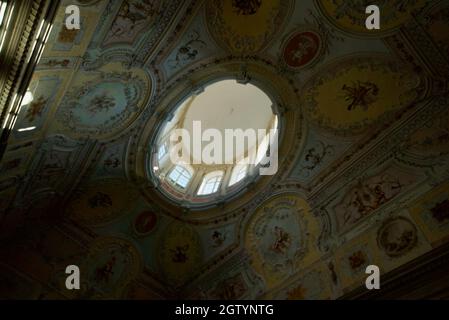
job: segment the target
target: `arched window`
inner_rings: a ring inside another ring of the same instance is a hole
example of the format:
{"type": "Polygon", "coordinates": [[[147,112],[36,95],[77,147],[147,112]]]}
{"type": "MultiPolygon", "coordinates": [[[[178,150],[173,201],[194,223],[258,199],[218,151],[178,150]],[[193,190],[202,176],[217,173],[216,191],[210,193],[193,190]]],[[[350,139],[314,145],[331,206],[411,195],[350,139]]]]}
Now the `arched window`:
{"type": "MultiPolygon", "coordinates": [[[[255,164],[256,165],[258,165],[264,158],[267,154],[267,151],[271,153],[270,149],[270,145],[272,137],[273,132],[269,131],[263,138],[261,142],[259,144],[256,151],[255,164]]],[[[278,116],[274,115],[270,129],[271,130],[277,130],[278,122],[278,116]]]]}
{"type": "Polygon", "coordinates": [[[255,164],[256,165],[258,165],[266,155],[269,146],[270,138],[269,134],[265,135],[261,142],[258,146],[256,155],[255,164]]]}
{"type": "Polygon", "coordinates": [[[244,179],[247,174],[248,165],[244,164],[239,164],[234,167],[232,172],[229,184],[229,186],[231,186],[237,183],[243,179],[244,179]]]}
{"type": "Polygon", "coordinates": [[[199,189],[198,194],[199,195],[206,195],[211,194],[217,192],[223,177],[223,171],[217,171],[209,173],[205,176],[199,189]]]}
{"type": "Polygon", "coordinates": [[[167,148],[166,143],[162,143],[164,144],[161,144],[158,150],[158,160],[161,160],[167,153],[167,148]]]}
{"type": "Polygon", "coordinates": [[[270,129],[276,130],[278,127],[278,118],[276,114],[275,116],[272,128],[270,129]]]}
{"type": "Polygon", "coordinates": [[[170,172],[169,176],[168,176],[171,181],[172,182],[178,186],[184,189],[186,188],[192,176],[191,172],[184,167],[180,165],[176,165],[172,171],[170,172]]]}

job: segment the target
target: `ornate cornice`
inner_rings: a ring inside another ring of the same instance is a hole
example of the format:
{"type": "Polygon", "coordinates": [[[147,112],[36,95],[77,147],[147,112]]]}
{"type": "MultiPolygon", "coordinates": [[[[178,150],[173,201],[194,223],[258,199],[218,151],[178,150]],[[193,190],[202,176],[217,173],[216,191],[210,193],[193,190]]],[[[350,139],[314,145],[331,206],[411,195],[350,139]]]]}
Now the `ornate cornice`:
{"type": "Polygon", "coordinates": [[[388,299],[426,299],[449,298],[449,284],[447,271],[449,267],[449,242],[405,264],[400,267],[380,276],[380,290],[367,290],[365,286],[361,286],[339,298],[344,300],[361,299],[379,300],[388,299]]]}
{"type": "Polygon", "coordinates": [[[43,49],[43,40],[49,31],[56,9],[59,5],[59,0],[55,1],[45,0],[33,0],[31,1],[14,1],[12,6],[8,9],[14,8],[11,13],[9,28],[6,32],[5,37],[5,47],[0,56],[1,73],[0,80],[0,121],[2,130],[2,134],[0,144],[0,160],[6,147],[10,130],[9,125],[14,123],[14,120],[17,115],[20,104],[20,99],[14,99],[16,94],[22,95],[27,88],[30,79],[38,60],[40,54],[43,49]],[[39,39],[35,47],[33,44],[35,39],[39,39]],[[47,22],[41,29],[39,24],[47,22]]]}

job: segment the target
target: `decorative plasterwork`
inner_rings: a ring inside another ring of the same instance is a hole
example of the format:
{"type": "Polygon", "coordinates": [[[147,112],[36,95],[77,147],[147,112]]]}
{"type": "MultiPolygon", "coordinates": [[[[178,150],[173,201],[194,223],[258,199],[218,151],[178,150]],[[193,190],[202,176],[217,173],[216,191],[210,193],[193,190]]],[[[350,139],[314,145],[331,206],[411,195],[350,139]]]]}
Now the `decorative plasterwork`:
{"type": "MultiPolygon", "coordinates": [[[[239,61],[232,61],[226,62],[218,62],[198,68],[193,76],[189,77],[189,82],[179,80],[168,87],[158,102],[152,114],[144,115],[148,120],[141,123],[140,136],[132,142],[128,164],[130,169],[130,177],[146,185],[143,190],[148,197],[158,202],[157,188],[152,183],[149,158],[146,146],[153,145],[156,136],[163,119],[167,119],[175,109],[177,103],[194,91],[198,90],[203,84],[221,79],[235,78],[239,81],[246,78],[266,92],[274,102],[274,112],[278,115],[281,129],[279,136],[279,171],[273,176],[261,176],[255,185],[247,188],[245,194],[232,201],[233,205],[223,210],[223,205],[203,212],[191,212],[188,218],[203,217],[209,219],[222,215],[241,205],[253,196],[254,189],[268,186],[269,181],[277,180],[286,168],[285,162],[292,151],[301,148],[302,134],[300,111],[294,108],[293,102],[295,97],[288,84],[283,85],[284,81],[280,78],[275,83],[271,80],[278,77],[270,68],[258,63],[248,64],[243,72],[239,61]]],[[[182,211],[178,207],[175,211],[182,211]]]]}
{"type": "MultiPolygon", "coordinates": [[[[24,94],[34,67],[37,62],[38,54],[43,47],[40,45],[32,47],[33,43],[37,37],[42,38],[48,30],[50,24],[53,19],[55,8],[59,5],[59,1],[44,1],[33,0],[14,6],[15,11],[9,14],[12,14],[10,23],[18,27],[12,28],[5,35],[6,46],[1,50],[4,52],[1,63],[2,65],[0,81],[0,121],[2,133],[2,138],[0,152],[0,160],[3,155],[4,150],[4,146],[7,142],[9,132],[3,128],[11,129],[10,126],[14,122],[17,115],[17,109],[19,105],[19,99],[17,99],[17,94],[22,95],[24,94]],[[44,28],[40,30],[41,34],[37,34],[38,24],[48,19],[44,28]],[[26,59],[30,59],[26,64],[26,59]],[[29,51],[31,47],[33,52],[29,51]]],[[[6,15],[11,8],[11,5],[7,5],[6,15]]]]}

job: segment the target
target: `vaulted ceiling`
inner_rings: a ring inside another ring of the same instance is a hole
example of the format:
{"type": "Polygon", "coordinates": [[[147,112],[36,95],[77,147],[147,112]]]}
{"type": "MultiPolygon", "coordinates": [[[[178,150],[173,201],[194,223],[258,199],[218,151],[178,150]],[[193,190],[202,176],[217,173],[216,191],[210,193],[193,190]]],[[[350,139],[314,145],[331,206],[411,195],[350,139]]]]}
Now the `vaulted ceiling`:
{"type": "Polygon", "coordinates": [[[271,0],[251,1],[215,0],[211,1],[177,0],[70,1],[62,0],[42,56],[28,84],[35,100],[21,108],[0,165],[0,296],[28,298],[124,298],[132,299],[197,298],[335,299],[364,284],[366,265],[376,264],[386,273],[444,244],[449,238],[449,107],[448,90],[449,64],[449,1],[384,1],[381,30],[366,30],[360,1],[271,0]],[[278,103],[282,132],[277,175],[262,178],[234,199],[206,210],[191,211],[165,200],[148,177],[147,155],[155,151],[149,141],[157,125],[169,117],[174,105],[206,83],[224,77],[257,83],[271,93],[278,103]],[[65,287],[65,267],[73,264],[81,267],[82,290],[69,291],[65,287]],[[81,30],[68,30],[64,24],[66,6],[76,3],[81,9],[81,30]]]}

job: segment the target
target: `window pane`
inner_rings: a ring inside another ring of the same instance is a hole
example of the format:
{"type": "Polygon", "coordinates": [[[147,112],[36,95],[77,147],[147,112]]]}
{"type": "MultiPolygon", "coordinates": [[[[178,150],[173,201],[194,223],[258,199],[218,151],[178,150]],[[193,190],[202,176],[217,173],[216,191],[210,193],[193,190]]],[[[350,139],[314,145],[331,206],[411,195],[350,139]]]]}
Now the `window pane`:
{"type": "Polygon", "coordinates": [[[178,180],[177,181],[177,182],[181,187],[185,188],[187,186],[189,179],[183,176],[180,176],[178,180]]]}
{"type": "Polygon", "coordinates": [[[162,144],[159,149],[158,152],[158,159],[160,160],[165,155],[167,151],[166,146],[165,144],[162,144]]]}
{"type": "Polygon", "coordinates": [[[247,172],[247,165],[237,165],[233,170],[231,178],[229,184],[229,186],[231,186],[242,180],[246,176],[247,172]]]}
{"type": "Polygon", "coordinates": [[[169,176],[169,178],[175,182],[179,176],[180,175],[177,169],[177,167],[173,170],[172,171],[169,176]]]}
{"type": "Polygon", "coordinates": [[[191,178],[191,175],[188,170],[180,166],[176,166],[169,175],[169,177],[172,181],[174,183],[183,188],[185,188],[188,184],[191,178]]]}
{"type": "Polygon", "coordinates": [[[243,179],[246,175],[246,167],[243,168],[242,167],[238,173],[237,177],[237,181],[239,181],[243,179]]]}
{"type": "Polygon", "coordinates": [[[200,188],[198,192],[199,195],[204,195],[211,194],[217,192],[221,181],[223,176],[222,172],[214,176],[208,178],[207,176],[204,178],[200,188]]]}
{"type": "Polygon", "coordinates": [[[255,165],[259,164],[261,160],[265,157],[268,149],[269,143],[269,135],[266,135],[263,139],[261,143],[259,145],[257,150],[257,154],[256,158],[255,165]]]}

